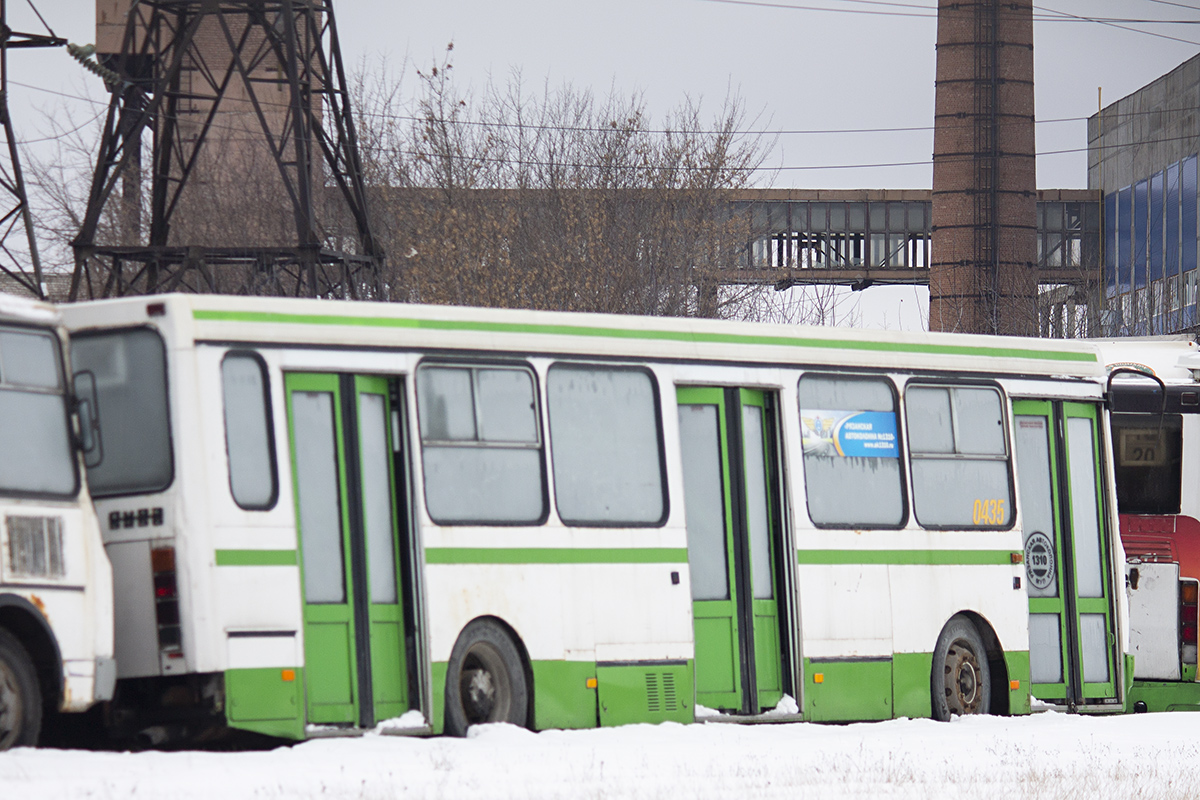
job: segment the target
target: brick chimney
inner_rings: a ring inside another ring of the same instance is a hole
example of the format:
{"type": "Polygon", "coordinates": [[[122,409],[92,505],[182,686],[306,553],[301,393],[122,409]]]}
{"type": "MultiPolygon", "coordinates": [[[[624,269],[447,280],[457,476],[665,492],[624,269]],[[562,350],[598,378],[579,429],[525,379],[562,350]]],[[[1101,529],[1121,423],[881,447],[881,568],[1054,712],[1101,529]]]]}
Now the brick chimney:
{"type": "Polygon", "coordinates": [[[939,0],[937,47],[930,294],[930,330],[1019,335],[1037,335],[1036,212],[1032,0],[939,0]]]}

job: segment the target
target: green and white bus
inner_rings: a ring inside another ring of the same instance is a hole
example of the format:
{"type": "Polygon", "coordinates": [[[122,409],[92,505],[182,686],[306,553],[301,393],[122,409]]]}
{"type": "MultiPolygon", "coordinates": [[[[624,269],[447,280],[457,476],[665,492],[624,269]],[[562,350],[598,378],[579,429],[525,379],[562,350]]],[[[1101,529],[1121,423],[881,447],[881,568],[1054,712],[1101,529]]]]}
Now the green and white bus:
{"type": "Polygon", "coordinates": [[[840,721],[1029,711],[1032,699],[1074,710],[1119,710],[1128,681],[1122,553],[1116,531],[1102,364],[1090,344],[991,337],[819,329],[709,321],[327,301],[173,295],[82,303],[64,308],[76,369],[96,376],[99,444],[89,462],[89,478],[117,582],[118,716],[155,739],[196,734],[208,723],[292,738],[358,732],[388,721],[388,730],[462,734],[474,722],[504,721],[539,729],[709,718],[840,721]]]}
{"type": "Polygon", "coordinates": [[[58,311],[49,304],[0,294],[0,750],[38,744],[49,720],[57,718],[59,712],[84,712],[98,701],[111,699],[116,676],[113,654],[113,579],[96,519],[83,478],[79,442],[88,437],[79,424],[77,409],[87,415],[87,401],[79,402],[72,392],[65,354],[66,334],[58,311]]]}

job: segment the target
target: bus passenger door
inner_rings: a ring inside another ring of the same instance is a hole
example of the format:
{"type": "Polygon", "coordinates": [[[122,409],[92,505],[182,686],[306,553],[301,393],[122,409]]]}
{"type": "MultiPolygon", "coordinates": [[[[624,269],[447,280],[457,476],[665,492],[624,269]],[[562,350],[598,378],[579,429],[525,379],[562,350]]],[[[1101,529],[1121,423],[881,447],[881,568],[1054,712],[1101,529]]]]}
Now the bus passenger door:
{"type": "Polygon", "coordinates": [[[404,626],[399,576],[397,510],[392,453],[392,424],[387,379],[367,376],[289,373],[286,377],[287,404],[304,602],[305,681],[308,723],[372,727],[377,721],[401,715],[408,708],[404,626]]]}
{"type": "Polygon", "coordinates": [[[694,616],[696,703],[750,715],[775,706],[784,695],[775,545],[779,517],[774,478],[779,474],[775,457],[773,407],[765,393],[756,390],[708,387],[678,388],[679,415],[689,558],[694,616]]]}
{"type": "Polygon", "coordinates": [[[1116,697],[1116,673],[1119,655],[1112,604],[1111,567],[1111,532],[1107,528],[1107,513],[1103,503],[1098,407],[1091,403],[1014,400],[1019,491],[1025,542],[1026,578],[1030,610],[1029,627],[1032,694],[1040,700],[1060,702],[1073,706],[1116,697]]]}

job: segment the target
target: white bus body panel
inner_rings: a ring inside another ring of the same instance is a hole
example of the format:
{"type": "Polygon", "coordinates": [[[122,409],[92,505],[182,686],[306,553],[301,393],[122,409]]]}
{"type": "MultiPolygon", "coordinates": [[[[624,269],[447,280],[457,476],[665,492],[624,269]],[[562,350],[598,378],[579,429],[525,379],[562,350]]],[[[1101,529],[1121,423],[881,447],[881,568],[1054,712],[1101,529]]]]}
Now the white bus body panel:
{"type": "Polygon", "coordinates": [[[1179,565],[1175,563],[1138,563],[1126,565],[1130,621],[1130,650],[1134,657],[1134,678],[1142,680],[1168,680],[1177,681],[1181,679],[1181,662],[1179,646],[1180,617],[1179,610],[1179,565]],[[1130,572],[1137,569],[1138,577],[1136,589],[1130,579],[1130,572]]]}
{"type": "MultiPolygon", "coordinates": [[[[111,568],[103,548],[100,530],[79,463],[80,482],[77,497],[59,500],[0,498],[0,595],[16,596],[40,613],[55,640],[62,662],[62,692],[59,711],[84,712],[98,700],[111,699],[114,679],[113,581],[111,568]],[[60,519],[63,574],[58,576],[16,574],[6,521],[11,515],[60,519]]],[[[61,345],[69,387],[70,363],[60,312],[46,303],[0,293],[0,323],[35,326],[54,332],[61,345]]]]}

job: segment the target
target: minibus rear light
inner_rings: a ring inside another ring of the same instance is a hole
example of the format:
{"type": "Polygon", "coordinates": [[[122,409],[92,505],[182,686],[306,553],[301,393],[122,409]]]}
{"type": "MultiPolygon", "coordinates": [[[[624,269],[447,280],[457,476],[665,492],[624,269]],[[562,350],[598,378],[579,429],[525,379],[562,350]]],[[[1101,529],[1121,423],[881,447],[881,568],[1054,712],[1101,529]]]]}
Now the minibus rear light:
{"type": "Polygon", "coordinates": [[[176,579],[173,573],[154,575],[155,595],[157,600],[174,599],[177,595],[177,590],[176,579]]]}
{"type": "Polygon", "coordinates": [[[1194,606],[1198,604],[1198,594],[1200,594],[1200,586],[1196,582],[1188,581],[1181,581],[1180,592],[1181,603],[1194,606]]]}

